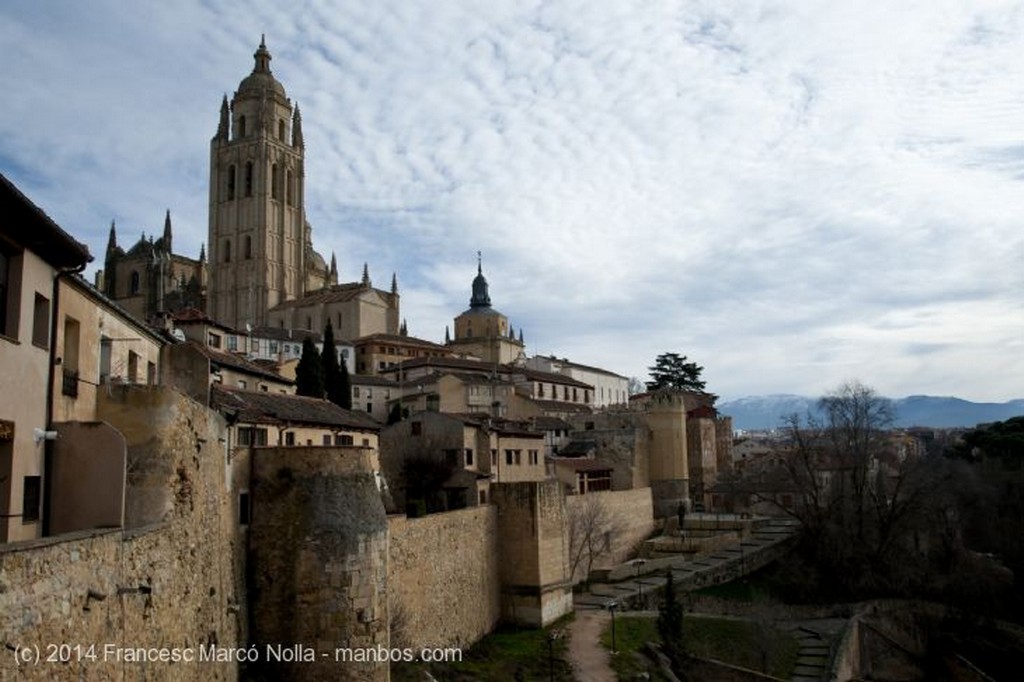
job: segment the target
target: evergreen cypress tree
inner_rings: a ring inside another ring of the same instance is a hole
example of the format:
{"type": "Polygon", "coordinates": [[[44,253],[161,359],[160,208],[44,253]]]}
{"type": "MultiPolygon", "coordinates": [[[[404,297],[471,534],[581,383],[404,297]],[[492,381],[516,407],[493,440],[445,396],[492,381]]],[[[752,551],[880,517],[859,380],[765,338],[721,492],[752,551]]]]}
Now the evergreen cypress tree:
{"type": "Polygon", "coordinates": [[[340,384],[341,402],[337,404],[346,409],[352,409],[352,399],[351,380],[345,361],[340,364],[340,384]]]}
{"type": "Polygon", "coordinates": [[[682,659],[683,647],[683,608],[677,597],[672,570],[668,569],[664,591],[664,600],[659,610],[657,621],[657,628],[662,644],[662,650],[672,662],[674,666],[678,666],[682,659]]]}
{"type": "Polygon", "coordinates": [[[344,390],[342,383],[342,375],[338,360],[338,356],[334,339],[333,328],[329,320],[324,331],[323,348],[321,356],[322,361],[324,381],[327,399],[336,404],[343,407],[347,396],[349,405],[351,405],[350,391],[344,390]]]}
{"type": "Polygon", "coordinates": [[[302,354],[296,368],[296,391],[298,395],[323,398],[324,394],[324,382],[323,369],[320,354],[311,338],[307,337],[303,342],[302,354]]]}

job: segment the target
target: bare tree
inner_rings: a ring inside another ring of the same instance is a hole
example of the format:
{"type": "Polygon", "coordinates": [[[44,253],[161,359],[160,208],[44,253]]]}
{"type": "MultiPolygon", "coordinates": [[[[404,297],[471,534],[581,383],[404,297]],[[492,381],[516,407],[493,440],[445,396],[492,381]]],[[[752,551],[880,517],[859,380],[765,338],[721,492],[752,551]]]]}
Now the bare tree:
{"type": "Polygon", "coordinates": [[[575,578],[578,569],[584,568],[583,580],[588,578],[596,560],[610,553],[615,539],[623,531],[621,522],[612,515],[598,494],[588,494],[577,498],[570,498],[570,503],[567,507],[567,516],[569,551],[569,575],[575,578]]]}

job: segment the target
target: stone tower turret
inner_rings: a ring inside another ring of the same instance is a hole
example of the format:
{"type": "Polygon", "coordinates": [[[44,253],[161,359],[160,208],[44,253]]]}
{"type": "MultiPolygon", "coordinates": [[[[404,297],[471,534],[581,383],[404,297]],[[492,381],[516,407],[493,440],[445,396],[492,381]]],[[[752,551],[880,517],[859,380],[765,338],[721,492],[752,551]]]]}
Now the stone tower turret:
{"type": "Polygon", "coordinates": [[[271,55],[261,38],[251,74],[242,80],[229,103],[226,96],[222,102],[218,129],[211,142],[209,233],[209,315],[219,322],[236,328],[265,325],[267,310],[284,301],[303,296],[308,256],[312,251],[305,219],[304,200],[304,152],[298,112],[270,70],[271,55]]]}

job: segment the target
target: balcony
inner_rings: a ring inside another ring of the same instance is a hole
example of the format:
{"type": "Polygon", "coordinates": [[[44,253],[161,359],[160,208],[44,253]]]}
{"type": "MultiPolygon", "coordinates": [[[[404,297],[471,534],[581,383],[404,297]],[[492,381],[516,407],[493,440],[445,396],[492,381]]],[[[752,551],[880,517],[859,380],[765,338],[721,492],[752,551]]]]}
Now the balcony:
{"type": "Polygon", "coordinates": [[[76,370],[63,369],[62,376],[62,391],[63,395],[76,398],[78,395],[79,372],[76,370]]]}

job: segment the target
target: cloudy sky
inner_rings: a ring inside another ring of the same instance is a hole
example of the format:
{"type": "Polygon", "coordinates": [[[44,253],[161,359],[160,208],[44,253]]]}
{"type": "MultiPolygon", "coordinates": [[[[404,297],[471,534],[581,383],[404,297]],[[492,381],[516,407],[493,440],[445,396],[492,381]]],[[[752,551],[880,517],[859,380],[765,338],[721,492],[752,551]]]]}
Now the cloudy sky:
{"type": "Polygon", "coordinates": [[[171,209],[177,250],[195,257],[207,234],[209,148],[221,102],[253,68],[253,52],[265,32],[274,73],[303,112],[308,216],[318,251],[337,254],[342,280],[358,279],[364,261],[379,287],[397,273],[410,334],[436,341],[468,301],[479,249],[494,303],[523,332],[530,353],[554,354],[644,379],[656,354],[676,350],[703,365],[709,389],[727,398],[766,393],[818,394],[855,378],[894,398],[922,392],[996,402],[1024,395],[1024,3],[972,1],[887,2],[584,0],[338,0],[296,3],[192,1],[130,5],[123,2],[10,0],[0,4],[1,85],[0,170],[101,259],[110,222],[116,220],[122,245],[161,230],[164,210],[171,209]]]}

